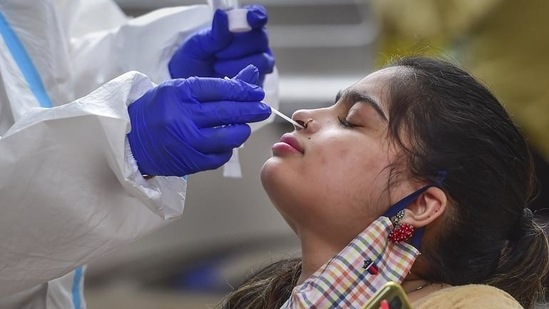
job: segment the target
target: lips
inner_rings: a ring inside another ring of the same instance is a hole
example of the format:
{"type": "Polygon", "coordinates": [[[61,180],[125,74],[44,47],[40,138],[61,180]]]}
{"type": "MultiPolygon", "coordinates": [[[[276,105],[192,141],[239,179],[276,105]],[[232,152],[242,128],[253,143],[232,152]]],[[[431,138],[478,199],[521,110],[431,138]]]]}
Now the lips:
{"type": "Polygon", "coordinates": [[[300,152],[300,153],[304,153],[304,150],[296,138],[291,135],[292,134],[286,133],[281,137],[280,142],[285,143],[289,145],[293,148],[300,152]]]}

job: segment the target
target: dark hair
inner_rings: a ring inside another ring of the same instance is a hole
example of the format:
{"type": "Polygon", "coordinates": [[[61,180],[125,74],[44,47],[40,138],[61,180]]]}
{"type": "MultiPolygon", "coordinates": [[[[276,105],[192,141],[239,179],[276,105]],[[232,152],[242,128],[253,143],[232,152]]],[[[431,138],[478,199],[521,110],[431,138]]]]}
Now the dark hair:
{"type": "Polygon", "coordinates": [[[435,242],[420,250],[429,267],[428,271],[422,275],[423,279],[455,285],[474,283],[485,283],[502,289],[510,294],[526,308],[532,307],[534,299],[542,294],[544,278],[548,271],[549,257],[547,238],[527,207],[532,199],[536,184],[532,160],[526,141],[499,102],[485,87],[466,72],[447,62],[425,58],[413,57],[395,61],[392,66],[404,67],[408,72],[393,79],[389,93],[390,99],[390,132],[392,139],[402,146],[408,171],[414,178],[432,182],[440,170],[446,171],[447,175],[442,188],[450,198],[448,214],[443,218],[443,231],[438,231],[435,242]],[[404,131],[413,133],[401,136],[404,131]]]}
{"type": "MultiPolygon", "coordinates": [[[[401,67],[403,71],[391,79],[389,91],[389,137],[403,149],[402,156],[395,165],[404,167],[413,178],[429,183],[436,181],[440,171],[446,171],[446,177],[441,187],[449,197],[448,206],[435,233],[429,233],[429,225],[425,237],[431,239],[420,248],[421,254],[417,261],[428,269],[417,275],[429,281],[458,285],[477,283],[492,285],[509,293],[526,308],[532,307],[537,297],[542,295],[544,279],[548,271],[549,259],[549,246],[544,232],[532,218],[532,214],[527,207],[535,190],[535,178],[532,160],[525,140],[502,106],[489,90],[467,73],[449,62],[421,57],[407,57],[394,62],[391,66],[401,67]]],[[[227,298],[224,308],[276,308],[268,302],[252,305],[242,299],[262,298],[278,291],[288,293],[277,297],[286,299],[296,282],[292,280],[278,280],[273,278],[295,278],[296,269],[300,267],[299,260],[284,261],[278,271],[271,267],[251,278],[227,298]],[[261,281],[270,283],[260,288],[261,281]],[[265,273],[272,279],[265,280],[265,273]],[[272,285],[273,280],[278,282],[277,286],[272,285]]]]}
{"type": "Polygon", "coordinates": [[[254,308],[261,309],[279,309],[287,300],[290,297],[292,289],[296,285],[301,273],[301,259],[297,258],[284,259],[267,266],[246,280],[234,291],[229,294],[222,305],[222,309],[250,309],[254,308]]]}

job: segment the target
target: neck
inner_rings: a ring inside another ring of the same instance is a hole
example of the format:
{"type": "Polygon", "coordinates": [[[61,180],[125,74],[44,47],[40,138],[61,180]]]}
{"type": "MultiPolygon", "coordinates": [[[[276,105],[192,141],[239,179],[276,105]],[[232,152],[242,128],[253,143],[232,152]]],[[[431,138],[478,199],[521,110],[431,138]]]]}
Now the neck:
{"type": "Polygon", "coordinates": [[[304,237],[306,236],[300,234],[302,259],[302,271],[297,284],[301,284],[323,265],[341,251],[344,247],[334,245],[321,240],[320,238],[312,236],[304,237]]]}

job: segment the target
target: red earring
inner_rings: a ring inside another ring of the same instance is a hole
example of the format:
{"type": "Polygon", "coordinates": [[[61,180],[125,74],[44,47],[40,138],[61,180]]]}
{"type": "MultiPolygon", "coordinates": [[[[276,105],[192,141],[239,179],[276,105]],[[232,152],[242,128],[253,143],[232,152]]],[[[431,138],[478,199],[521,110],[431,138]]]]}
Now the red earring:
{"type": "Polygon", "coordinates": [[[389,234],[388,238],[391,242],[396,243],[406,241],[410,239],[414,232],[414,228],[411,224],[403,223],[399,223],[404,217],[404,210],[400,210],[391,220],[393,224],[394,228],[389,234]]]}

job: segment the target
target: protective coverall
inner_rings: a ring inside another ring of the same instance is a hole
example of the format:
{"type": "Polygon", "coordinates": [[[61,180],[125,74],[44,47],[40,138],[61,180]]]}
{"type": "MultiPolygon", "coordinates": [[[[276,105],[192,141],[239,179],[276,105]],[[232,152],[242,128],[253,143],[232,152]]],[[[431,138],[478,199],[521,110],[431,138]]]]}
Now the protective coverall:
{"type": "MultiPolygon", "coordinates": [[[[0,308],[83,308],[82,289],[83,270],[82,265],[166,224],[182,214],[185,199],[186,179],[179,177],[155,177],[145,181],[133,160],[126,136],[130,128],[127,106],[157,84],[170,78],[168,62],[183,40],[198,29],[208,26],[212,16],[212,10],[205,5],[164,9],[131,20],[110,0],[65,1],[61,0],[2,0],[0,6],[0,179],[0,308]]],[[[276,90],[276,72],[265,79],[266,101],[277,106],[276,90]]],[[[253,130],[262,124],[252,124],[253,130]]]]}

